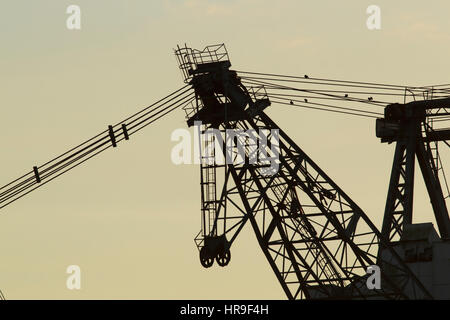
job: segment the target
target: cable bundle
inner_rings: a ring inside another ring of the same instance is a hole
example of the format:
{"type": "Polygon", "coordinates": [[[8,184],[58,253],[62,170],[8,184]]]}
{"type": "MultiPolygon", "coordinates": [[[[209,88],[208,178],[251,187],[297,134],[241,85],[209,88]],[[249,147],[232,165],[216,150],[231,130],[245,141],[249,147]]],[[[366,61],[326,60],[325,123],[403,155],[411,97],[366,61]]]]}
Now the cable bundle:
{"type": "Polygon", "coordinates": [[[189,86],[190,85],[186,85],[147,107],[114,125],[109,126],[109,128],[79,145],[71,149],[49,161],[39,166],[34,167],[32,171],[5,185],[0,188],[0,209],[8,205],[56,178],[65,173],[80,165],[86,161],[108,149],[115,146],[123,140],[128,140],[129,137],[176,109],[186,105],[194,99],[194,95],[189,86]]]}
{"type": "Polygon", "coordinates": [[[373,107],[382,108],[391,103],[405,103],[407,99],[432,99],[450,97],[450,85],[439,85],[420,87],[412,87],[397,85],[318,78],[312,78],[306,75],[302,77],[298,76],[292,76],[264,73],[237,71],[244,85],[250,86],[264,86],[271,101],[277,103],[299,107],[365,117],[372,118],[378,118],[383,116],[383,113],[373,110],[373,107]],[[345,102],[357,107],[344,107],[331,104],[332,101],[345,102]]]}

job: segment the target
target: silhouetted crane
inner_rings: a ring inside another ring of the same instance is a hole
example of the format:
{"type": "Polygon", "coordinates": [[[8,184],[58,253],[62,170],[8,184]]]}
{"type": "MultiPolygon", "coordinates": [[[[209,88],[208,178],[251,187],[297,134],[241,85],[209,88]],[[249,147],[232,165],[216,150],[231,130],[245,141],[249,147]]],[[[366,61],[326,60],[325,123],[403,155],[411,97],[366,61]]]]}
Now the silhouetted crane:
{"type": "Polygon", "coordinates": [[[188,126],[196,126],[204,138],[200,142],[201,204],[202,226],[196,239],[201,264],[208,268],[216,261],[219,266],[227,266],[231,258],[230,248],[245,224],[250,223],[261,248],[288,299],[426,299],[450,297],[450,279],[440,271],[435,271],[434,278],[443,280],[436,284],[421,273],[417,264],[440,262],[449,252],[450,223],[441,181],[442,176],[448,190],[437,145],[450,139],[450,129],[436,129],[434,123],[449,121],[450,89],[444,86],[414,87],[295,76],[289,76],[230,70],[231,65],[226,47],[222,44],[195,50],[186,46],[177,48],[175,52],[186,85],[150,106],[119,122],[92,138],[0,188],[0,209],[111,147],[115,147],[145,127],[176,109],[183,108],[186,112],[188,126]],[[381,233],[359,206],[264,112],[273,103],[377,119],[377,136],[384,142],[397,143],[381,233]],[[430,224],[412,224],[412,205],[415,156],[418,159],[439,229],[441,239],[430,224]],[[367,268],[375,265],[380,266],[382,286],[378,288],[367,288],[367,268]],[[357,107],[330,104],[334,101],[351,103],[357,107]],[[393,103],[385,98],[404,98],[403,103],[393,103]],[[384,114],[373,111],[373,107],[384,108],[384,114]],[[216,161],[219,155],[228,160],[223,163],[216,161]],[[421,101],[406,102],[417,97],[424,97],[421,101]]]}

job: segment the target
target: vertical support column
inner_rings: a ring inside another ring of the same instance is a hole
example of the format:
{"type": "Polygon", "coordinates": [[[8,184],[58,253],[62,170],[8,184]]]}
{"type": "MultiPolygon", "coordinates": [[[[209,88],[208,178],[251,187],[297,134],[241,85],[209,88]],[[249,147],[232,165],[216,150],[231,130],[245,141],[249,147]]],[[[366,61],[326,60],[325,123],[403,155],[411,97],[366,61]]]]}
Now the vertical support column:
{"type": "Polygon", "coordinates": [[[432,171],[431,162],[433,159],[430,151],[426,151],[423,141],[417,141],[417,157],[431,202],[438,227],[442,238],[446,239],[450,239],[450,221],[445,201],[440,183],[437,175],[432,171]]]}
{"type": "Polygon", "coordinates": [[[402,232],[404,225],[412,223],[413,207],[414,183],[415,164],[415,160],[416,146],[415,139],[410,138],[407,144],[406,149],[406,162],[405,173],[406,173],[405,177],[404,208],[403,221],[402,232]]]}
{"type": "Polygon", "coordinates": [[[412,224],[413,208],[414,181],[416,146],[416,142],[419,125],[416,121],[411,121],[405,124],[400,133],[401,136],[397,142],[394,157],[389,186],[384,215],[382,230],[382,234],[384,238],[391,241],[395,238],[401,237],[405,224],[412,224]]]}

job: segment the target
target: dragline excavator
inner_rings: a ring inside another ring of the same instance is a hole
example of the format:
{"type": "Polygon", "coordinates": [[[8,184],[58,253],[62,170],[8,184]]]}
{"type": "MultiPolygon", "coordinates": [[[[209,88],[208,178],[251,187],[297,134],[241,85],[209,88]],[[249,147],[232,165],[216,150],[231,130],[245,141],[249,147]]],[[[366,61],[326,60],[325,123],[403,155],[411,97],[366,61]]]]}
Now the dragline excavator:
{"type": "Polygon", "coordinates": [[[200,50],[178,46],[175,51],[185,86],[79,145],[0,188],[0,209],[109,148],[117,145],[150,124],[176,109],[184,108],[188,126],[194,126],[200,135],[199,145],[200,151],[201,230],[195,238],[201,264],[205,268],[213,267],[214,262],[223,267],[230,263],[232,244],[245,225],[249,223],[266,258],[288,299],[449,299],[450,223],[444,193],[448,190],[438,146],[450,139],[450,128],[442,128],[450,118],[450,88],[443,86],[409,87],[394,85],[315,78],[308,76],[289,76],[230,70],[231,65],[226,47],[222,43],[200,50]],[[376,135],[382,142],[395,143],[396,147],[381,232],[364,212],[265,112],[274,103],[376,119],[376,135]],[[432,224],[413,224],[414,165],[416,156],[425,182],[439,231],[439,236],[432,224]],[[379,271],[379,285],[370,285],[371,273],[367,270],[379,271]],[[217,161],[221,157],[229,161],[217,161]]]}

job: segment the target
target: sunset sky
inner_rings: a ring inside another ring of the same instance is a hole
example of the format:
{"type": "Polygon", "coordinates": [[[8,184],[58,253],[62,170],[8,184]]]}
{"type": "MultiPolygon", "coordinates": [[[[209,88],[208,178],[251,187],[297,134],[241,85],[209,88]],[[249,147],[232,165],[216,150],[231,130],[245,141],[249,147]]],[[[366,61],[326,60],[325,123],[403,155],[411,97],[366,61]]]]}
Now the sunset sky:
{"type": "MultiPolygon", "coordinates": [[[[5,184],[105,129],[184,85],[173,52],[178,43],[201,49],[209,44],[226,43],[233,69],[249,71],[407,85],[425,85],[449,83],[450,5],[449,1],[341,1],[184,0],[147,1],[103,0],[41,1],[5,0],[0,2],[0,68],[1,152],[0,186],[5,184]],[[71,3],[81,7],[81,30],[68,30],[66,9],[71,3]],[[373,3],[381,8],[381,30],[368,30],[366,8],[373,3]]],[[[171,162],[171,132],[187,126],[181,109],[132,137],[129,141],[102,154],[0,211],[0,288],[8,299],[285,299],[284,295],[248,224],[232,247],[230,266],[205,269],[201,266],[193,239],[200,229],[199,165],[176,165],[171,162]],[[70,264],[81,267],[81,290],[68,290],[66,269],[70,264]]],[[[375,137],[375,120],[311,110],[296,109],[274,104],[267,109],[268,114],[340,185],[380,229],[395,146],[382,143],[375,137]]],[[[414,205],[415,222],[435,222],[420,173],[418,169],[414,205]]]]}

